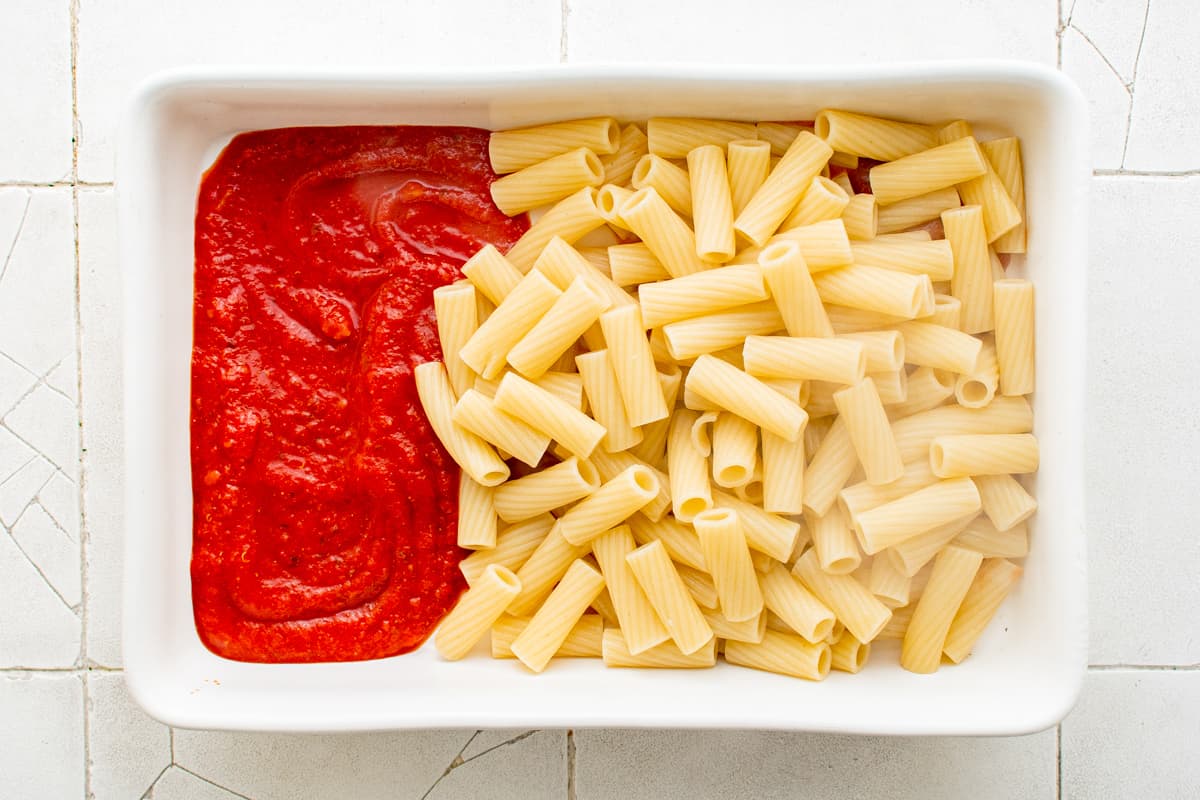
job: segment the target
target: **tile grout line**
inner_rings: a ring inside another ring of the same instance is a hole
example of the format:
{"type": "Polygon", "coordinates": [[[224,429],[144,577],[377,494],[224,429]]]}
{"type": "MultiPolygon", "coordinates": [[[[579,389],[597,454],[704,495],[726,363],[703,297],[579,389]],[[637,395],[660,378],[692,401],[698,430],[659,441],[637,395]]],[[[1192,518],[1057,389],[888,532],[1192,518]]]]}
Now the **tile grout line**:
{"type": "MultiPolygon", "coordinates": [[[[80,298],[81,276],[79,225],[79,137],[80,129],[78,107],[78,22],[79,0],[69,0],[69,57],[71,100],[72,138],[71,181],[74,275],[74,308],[76,363],[77,443],[77,495],[80,530],[79,538],[81,589],[79,664],[87,665],[88,606],[87,527],[84,506],[83,432],[82,415],[83,404],[81,343],[82,335],[80,298]]],[[[82,675],[82,693],[83,781],[85,798],[93,798],[90,741],[90,674],[85,670],[82,675]]]]}
{"type": "Polygon", "coordinates": [[[568,20],[570,12],[570,0],[560,0],[560,28],[559,51],[559,63],[566,63],[568,59],[568,20]]]}
{"type": "MultiPolygon", "coordinates": [[[[24,188],[39,189],[62,188],[72,188],[78,186],[84,188],[113,188],[114,184],[112,181],[79,181],[73,180],[51,181],[21,181],[17,180],[11,181],[0,180],[0,189],[24,188]]],[[[77,157],[73,153],[73,160],[77,157]]],[[[73,150],[75,146],[73,142],[73,150]]]]}
{"type": "Polygon", "coordinates": [[[576,775],[576,743],[573,729],[568,729],[566,735],[567,779],[566,796],[567,800],[577,800],[576,775]]]}
{"type": "Polygon", "coordinates": [[[1056,734],[1056,780],[1055,784],[1056,790],[1056,800],[1062,800],[1062,726],[1060,722],[1055,728],[1056,734]]]}

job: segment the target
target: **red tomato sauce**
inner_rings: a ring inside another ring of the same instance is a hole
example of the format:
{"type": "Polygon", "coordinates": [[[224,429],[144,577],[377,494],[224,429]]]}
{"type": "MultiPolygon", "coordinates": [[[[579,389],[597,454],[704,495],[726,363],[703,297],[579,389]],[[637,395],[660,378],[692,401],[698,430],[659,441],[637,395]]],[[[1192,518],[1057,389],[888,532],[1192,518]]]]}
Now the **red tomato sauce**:
{"type": "Polygon", "coordinates": [[[412,650],[422,643],[464,590],[456,541],[458,468],[440,445],[421,411],[412,374],[413,366],[440,357],[431,290],[460,277],[459,266],[487,241],[506,251],[528,226],[524,219],[508,219],[491,203],[486,131],[463,128],[401,127],[282,128],[234,137],[201,181],[196,222],[191,434],[194,516],[191,573],[196,628],[206,646],[221,657],[254,662],[346,661],[385,657],[412,650]]]}

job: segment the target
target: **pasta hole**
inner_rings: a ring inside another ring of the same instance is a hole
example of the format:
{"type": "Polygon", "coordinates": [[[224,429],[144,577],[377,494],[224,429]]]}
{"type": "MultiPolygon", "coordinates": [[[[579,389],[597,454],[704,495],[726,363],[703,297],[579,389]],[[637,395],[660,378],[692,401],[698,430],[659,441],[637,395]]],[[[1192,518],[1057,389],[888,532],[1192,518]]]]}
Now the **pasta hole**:
{"type": "Polygon", "coordinates": [[[799,253],[799,245],[795,242],[785,241],[770,244],[763,249],[759,256],[759,263],[765,266],[771,264],[779,263],[789,258],[793,258],[795,253],[799,253]]]}
{"type": "Polygon", "coordinates": [[[818,663],[817,668],[819,676],[822,678],[826,677],[830,671],[832,659],[831,649],[826,645],[822,649],[818,658],[818,663]]]}
{"type": "Polygon", "coordinates": [[[741,465],[731,465],[722,468],[716,472],[716,482],[723,487],[735,487],[743,485],[749,481],[751,474],[747,468],[741,465]]]}
{"type": "Polygon", "coordinates": [[[827,618],[820,621],[814,628],[812,636],[814,640],[822,641],[828,638],[833,629],[834,621],[832,618],[827,618]]]}
{"type": "Polygon", "coordinates": [[[587,168],[593,179],[598,183],[603,180],[604,168],[598,156],[590,150],[586,150],[584,154],[585,162],[587,168]]]}
{"type": "Polygon", "coordinates": [[[870,644],[861,644],[854,650],[853,661],[856,669],[861,669],[865,664],[868,658],[870,650],[870,644]]]}
{"type": "Polygon", "coordinates": [[[645,182],[649,175],[653,166],[653,157],[649,155],[642,156],[636,164],[631,179],[631,183],[636,187],[641,187],[641,184],[645,182]]]}
{"type": "Polygon", "coordinates": [[[617,215],[618,205],[618,197],[611,186],[606,186],[598,191],[596,204],[601,215],[608,219],[617,215]]]}
{"type": "Polygon", "coordinates": [[[707,522],[724,522],[728,520],[732,517],[734,512],[728,509],[715,508],[703,510],[695,515],[696,520],[707,522]]]}
{"type": "Polygon", "coordinates": [[[620,142],[620,128],[614,119],[609,119],[605,132],[606,136],[607,148],[609,152],[614,152],[618,149],[620,142]]]}
{"type": "Polygon", "coordinates": [[[702,498],[696,497],[685,499],[680,507],[680,514],[684,517],[695,519],[700,518],[709,519],[714,512],[709,509],[710,503],[702,498]]]}
{"type": "Polygon", "coordinates": [[[497,486],[505,481],[510,476],[506,470],[493,469],[486,472],[482,475],[481,485],[486,486],[497,486]]]}
{"type": "Polygon", "coordinates": [[[904,364],[905,351],[904,341],[902,336],[898,335],[893,337],[892,356],[892,363],[897,370],[904,364]]]}
{"type": "Polygon", "coordinates": [[[831,125],[828,115],[821,111],[816,117],[814,123],[814,132],[820,139],[825,140],[829,138],[831,125]]]}
{"type": "Polygon", "coordinates": [[[488,566],[486,571],[492,572],[505,586],[519,590],[521,585],[516,575],[508,568],[501,565],[493,564],[488,566]]]}
{"type": "Polygon", "coordinates": [[[933,369],[932,373],[935,380],[942,388],[951,390],[955,387],[956,379],[955,375],[951,372],[943,370],[933,369]]]}
{"type": "Polygon", "coordinates": [[[657,494],[659,487],[658,480],[650,470],[643,466],[636,466],[631,468],[631,476],[637,489],[652,496],[657,494]]]}
{"type": "Polygon", "coordinates": [[[577,469],[580,476],[585,483],[590,487],[594,489],[600,485],[600,479],[599,474],[595,467],[590,461],[579,459],[577,462],[577,469]]]}
{"type": "Polygon", "coordinates": [[[832,560],[824,569],[827,573],[835,575],[844,575],[852,572],[861,564],[861,559],[850,556],[832,560]]]}
{"type": "Polygon", "coordinates": [[[931,468],[935,475],[940,475],[943,470],[945,459],[945,454],[942,442],[935,439],[930,446],[930,456],[931,468]]]}
{"type": "Polygon", "coordinates": [[[961,382],[958,387],[957,392],[960,404],[969,407],[981,407],[989,401],[989,392],[986,383],[972,378],[961,382]]]}

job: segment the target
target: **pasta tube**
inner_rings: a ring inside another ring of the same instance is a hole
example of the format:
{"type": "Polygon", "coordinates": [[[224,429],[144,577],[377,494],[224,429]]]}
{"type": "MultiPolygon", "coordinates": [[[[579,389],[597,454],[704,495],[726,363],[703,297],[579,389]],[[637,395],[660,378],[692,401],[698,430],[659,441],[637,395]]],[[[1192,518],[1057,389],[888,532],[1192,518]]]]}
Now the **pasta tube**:
{"type": "Polygon", "coordinates": [[[511,601],[520,591],[521,585],[516,576],[507,568],[493,564],[488,566],[477,581],[473,584],[441,623],[435,637],[435,646],[442,657],[448,660],[458,660],[466,656],[500,616],[511,601]]]}
{"type": "Polygon", "coordinates": [[[807,421],[807,414],[795,403],[788,400],[756,378],[710,355],[701,355],[688,373],[686,385],[700,396],[737,415],[789,441],[794,441],[800,436],[807,421]]]}
{"type": "Polygon", "coordinates": [[[639,307],[635,305],[611,309],[601,315],[600,324],[608,346],[609,358],[624,405],[629,423],[634,426],[642,426],[668,417],[669,412],[645,333],[645,327],[639,307]]]}
{"type": "Polygon", "coordinates": [[[958,478],[939,482],[859,514],[856,521],[864,552],[874,554],[888,547],[892,547],[919,534],[981,510],[981,501],[976,485],[967,478],[958,478]]]}
{"type": "Polygon", "coordinates": [[[737,512],[727,509],[702,511],[694,518],[694,525],[706,561],[710,566],[723,617],[732,622],[741,622],[760,617],[763,607],[763,599],[746,540],[737,512]]]}
{"type": "Polygon", "coordinates": [[[631,652],[622,630],[614,628],[604,630],[603,641],[603,659],[606,667],[663,668],[682,669],[710,668],[716,665],[717,643],[715,637],[710,639],[707,646],[702,646],[690,654],[683,654],[673,641],[668,641],[636,654],[631,652]]]}
{"type": "Polygon", "coordinates": [[[714,144],[692,149],[687,156],[688,170],[698,255],[705,262],[723,263],[735,254],[732,197],[724,151],[714,144]]]}
{"type": "Polygon", "coordinates": [[[511,645],[512,653],[533,672],[542,672],[553,656],[561,647],[590,604],[605,586],[602,575],[580,559],[572,564],[546,601],[511,645]]]}
{"type": "Polygon", "coordinates": [[[668,640],[670,636],[647,599],[625,559],[636,547],[632,534],[628,526],[622,525],[594,539],[591,546],[602,571],[606,584],[628,651],[635,656],[668,640]]]}
{"type": "Polygon", "coordinates": [[[728,171],[731,194],[731,201],[734,215],[739,214],[769,174],[771,149],[770,143],[759,140],[747,139],[731,141],[728,145],[728,171]]]}
{"type": "Polygon", "coordinates": [[[933,439],[930,446],[930,459],[933,472],[943,479],[973,475],[993,475],[1034,472],[1038,469],[1039,453],[1037,439],[1031,434],[969,434],[939,436],[933,439]]]}
{"type": "Polygon", "coordinates": [[[813,644],[799,637],[767,630],[761,643],[753,644],[732,640],[726,641],[725,658],[731,664],[817,681],[822,680],[827,676],[831,665],[830,646],[824,642],[813,644]]]}
{"type": "Polygon", "coordinates": [[[759,255],[759,266],[774,303],[786,326],[789,337],[832,337],[833,330],[799,245],[793,242],[770,243],[759,255]]]}
{"type": "Polygon", "coordinates": [[[974,138],[969,137],[925,150],[871,168],[869,175],[870,184],[879,204],[884,206],[963,183],[986,173],[987,167],[986,161],[974,138]]]}
{"type": "Polygon", "coordinates": [[[835,392],[833,398],[869,482],[876,485],[885,484],[900,478],[904,471],[904,465],[889,422],[873,380],[866,378],[857,384],[835,392]]]}
{"type": "Polygon", "coordinates": [[[495,486],[507,479],[510,473],[508,466],[501,460],[493,449],[479,437],[454,423],[452,419],[454,405],[453,392],[444,365],[440,362],[428,362],[413,369],[419,399],[434,432],[454,461],[474,480],[484,486],[495,486]]]}
{"type": "Polygon", "coordinates": [[[497,534],[497,516],[493,496],[495,489],[478,484],[467,475],[460,475],[458,499],[457,542],[460,547],[468,549],[492,548],[496,546],[497,534]]]}
{"type": "Polygon", "coordinates": [[[701,649],[713,639],[713,633],[672,563],[662,543],[657,541],[640,547],[625,557],[642,589],[681,652],[687,655],[701,649]]]}
{"type": "Polygon", "coordinates": [[[582,545],[624,520],[653,500],[658,492],[658,479],[648,467],[632,466],[604,484],[562,516],[558,523],[562,536],[571,544],[582,545]]]}
{"type": "Polygon", "coordinates": [[[815,117],[815,133],[837,151],[882,161],[893,161],[932,148],[938,143],[936,132],[929,126],[903,122],[846,111],[831,109],[823,109],[815,117]]]}
{"type": "Polygon", "coordinates": [[[937,556],[929,582],[917,603],[903,639],[900,664],[909,671],[920,673],[932,673],[938,669],[944,644],[950,627],[981,564],[982,558],[980,554],[950,545],[937,556]]]}
{"type": "Polygon", "coordinates": [[[832,148],[805,130],[798,135],[769,176],[735,220],[734,231],[758,246],[763,246],[795,206],[813,178],[818,174],[832,153],[832,148]]]}
{"type": "Polygon", "coordinates": [[[515,480],[509,481],[496,488],[493,496],[496,513],[507,522],[517,522],[544,514],[552,510],[572,503],[594,492],[600,485],[600,478],[594,466],[576,457],[571,457],[563,462],[515,480]]]}
{"type": "Polygon", "coordinates": [[[540,206],[555,203],[581,189],[601,185],[604,177],[604,169],[595,153],[586,148],[578,148],[553,157],[502,177],[491,183],[492,200],[503,213],[512,216],[540,206]]]}
{"type": "Polygon", "coordinates": [[[961,663],[970,653],[975,643],[1022,574],[1022,568],[1004,559],[987,559],[978,571],[953,619],[943,645],[943,653],[955,663],[961,663]]]}
{"type": "Polygon", "coordinates": [[[1029,394],[1034,390],[1035,376],[1034,350],[1035,346],[1034,287],[1028,280],[1005,279],[994,282],[993,292],[996,354],[1001,393],[1007,396],[1029,394]]]}
{"type": "Polygon", "coordinates": [[[596,117],[495,132],[489,137],[489,158],[493,169],[500,175],[517,171],[578,148],[587,148],[598,154],[613,154],[622,142],[622,133],[615,120],[609,117],[596,117]]]}

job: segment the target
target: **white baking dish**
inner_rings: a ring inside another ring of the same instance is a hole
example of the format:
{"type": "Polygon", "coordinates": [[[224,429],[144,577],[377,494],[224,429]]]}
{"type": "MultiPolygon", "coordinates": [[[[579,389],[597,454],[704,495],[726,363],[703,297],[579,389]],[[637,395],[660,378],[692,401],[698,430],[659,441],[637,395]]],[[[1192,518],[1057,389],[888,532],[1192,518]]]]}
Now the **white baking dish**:
{"type": "Polygon", "coordinates": [[[1077,90],[1056,72],[1020,63],[950,63],[826,68],[657,66],[415,72],[231,69],[172,73],[156,78],[138,91],[125,121],[117,169],[125,304],[127,545],[124,593],[124,656],[128,685],[145,710],[165,722],[182,727],[302,731],[445,727],[611,726],[761,728],[883,734],[1013,734],[1034,731],[1059,722],[1074,703],[1085,667],[1087,635],[1083,493],[1083,409],[1085,352],[1087,137],[1084,104],[1077,90]],[[966,663],[929,675],[908,674],[881,645],[865,672],[814,683],[726,666],[700,671],[611,670],[585,660],[562,660],[536,677],[514,662],[478,657],[446,664],[427,647],[406,656],[368,662],[295,665],[246,664],[221,659],[204,648],[194,628],[190,595],[191,501],[188,433],[194,214],[199,176],[231,136],[239,131],[297,125],[410,123],[498,128],[601,114],[636,120],[659,114],[749,119],[805,119],[825,105],[929,121],[966,117],[980,130],[1016,133],[1024,145],[1030,252],[1012,270],[1035,279],[1039,292],[1036,426],[1043,454],[1034,492],[1040,501],[1025,577],[966,663]]]}

